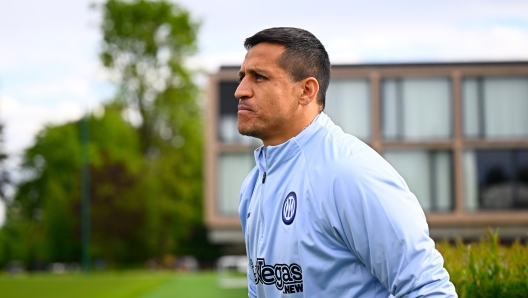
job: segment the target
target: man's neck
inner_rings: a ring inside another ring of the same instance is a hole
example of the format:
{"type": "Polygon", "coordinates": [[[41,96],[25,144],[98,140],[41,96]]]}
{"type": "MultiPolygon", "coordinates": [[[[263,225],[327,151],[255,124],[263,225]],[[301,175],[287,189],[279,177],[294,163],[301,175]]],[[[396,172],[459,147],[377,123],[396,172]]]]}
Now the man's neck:
{"type": "Polygon", "coordinates": [[[277,146],[282,144],[285,143],[292,138],[296,137],[298,135],[305,129],[309,126],[317,119],[320,114],[320,112],[309,117],[306,117],[305,120],[304,120],[300,122],[304,124],[298,126],[298,129],[293,130],[290,134],[283,135],[274,139],[264,140],[263,138],[262,140],[264,147],[273,146],[277,146]]]}

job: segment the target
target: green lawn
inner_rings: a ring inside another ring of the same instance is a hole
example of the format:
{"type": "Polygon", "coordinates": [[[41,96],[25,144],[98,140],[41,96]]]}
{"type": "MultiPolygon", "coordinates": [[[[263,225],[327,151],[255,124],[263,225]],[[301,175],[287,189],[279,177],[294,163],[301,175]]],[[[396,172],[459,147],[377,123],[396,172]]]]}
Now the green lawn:
{"type": "Polygon", "coordinates": [[[179,297],[186,298],[238,298],[247,297],[247,289],[220,289],[218,286],[216,273],[212,272],[183,274],[185,273],[133,271],[105,273],[95,273],[90,275],[76,274],[55,275],[49,274],[34,274],[11,277],[4,274],[0,275],[0,297],[5,298],[15,297],[19,298],[30,297],[46,298],[50,297],[101,298],[130,298],[134,297],[145,298],[179,297]]]}

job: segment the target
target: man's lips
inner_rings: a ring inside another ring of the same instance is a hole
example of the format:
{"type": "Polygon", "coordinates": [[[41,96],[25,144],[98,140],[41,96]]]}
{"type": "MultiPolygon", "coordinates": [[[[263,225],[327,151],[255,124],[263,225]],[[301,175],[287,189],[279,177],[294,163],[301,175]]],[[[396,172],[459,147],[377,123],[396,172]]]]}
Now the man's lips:
{"type": "Polygon", "coordinates": [[[241,112],[253,112],[253,111],[250,107],[242,105],[240,105],[238,106],[238,110],[239,114],[241,112]]]}

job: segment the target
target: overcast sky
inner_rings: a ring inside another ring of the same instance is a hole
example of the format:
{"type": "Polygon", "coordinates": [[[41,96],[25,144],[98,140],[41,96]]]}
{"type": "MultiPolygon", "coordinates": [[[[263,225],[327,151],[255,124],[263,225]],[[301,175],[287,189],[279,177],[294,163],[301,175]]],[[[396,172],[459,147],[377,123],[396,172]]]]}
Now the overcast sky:
{"type": "MultiPolygon", "coordinates": [[[[453,1],[362,1],[340,0],[310,1],[291,0],[243,1],[184,0],[178,2],[192,13],[202,24],[199,36],[199,53],[189,61],[190,65],[214,72],[221,65],[241,64],[245,53],[242,44],[245,38],[264,28],[278,26],[291,26],[304,28],[312,32],[323,42],[333,63],[477,61],[528,60],[528,1],[463,0],[453,1]]],[[[89,8],[91,0],[0,0],[0,120],[6,124],[6,150],[18,155],[31,144],[35,134],[48,122],[58,123],[79,118],[85,109],[95,106],[112,95],[112,85],[107,82],[97,57],[100,41],[99,26],[100,12],[89,8]]]]}

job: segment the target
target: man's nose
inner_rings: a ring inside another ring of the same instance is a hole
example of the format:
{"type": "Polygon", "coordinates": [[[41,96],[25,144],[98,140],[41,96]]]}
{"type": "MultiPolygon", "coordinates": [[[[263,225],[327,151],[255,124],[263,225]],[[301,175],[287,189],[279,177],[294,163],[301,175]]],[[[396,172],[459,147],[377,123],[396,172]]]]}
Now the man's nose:
{"type": "Polygon", "coordinates": [[[252,92],[250,87],[247,81],[247,79],[242,79],[239,84],[234,94],[236,98],[240,100],[249,98],[252,96],[252,92]]]}

